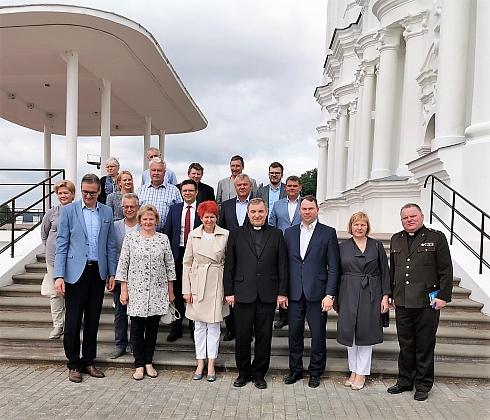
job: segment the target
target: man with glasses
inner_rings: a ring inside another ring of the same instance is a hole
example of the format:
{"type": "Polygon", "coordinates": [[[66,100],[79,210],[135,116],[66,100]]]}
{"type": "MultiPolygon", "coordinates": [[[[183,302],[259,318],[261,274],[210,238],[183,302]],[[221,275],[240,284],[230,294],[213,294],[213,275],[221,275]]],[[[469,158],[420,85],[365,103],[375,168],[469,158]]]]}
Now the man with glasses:
{"type": "MultiPolygon", "coordinates": [[[[184,203],[175,204],[171,206],[165,222],[164,233],[168,236],[175,262],[176,275],[176,279],[173,283],[175,299],[174,304],[182,317],[172,323],[172,329],[170,333],[167,337],[167,341],[173,342],[182,337],[183,320],[185,309],[184,300],[182,290],[183,258],[189,232],[202,224],[201,220],[197,212],[197,183],[191,179],[186,179],[181,184],[181,191],[184,203]]],[[[191,334],[191,338],[193,338],[193,322],[189,319],[189,327],[191,334]]]]}
{"type": "MultiPolygon", "coordinates": [[[[174,172],[170,169],[166,167],[166,163],[164,162],[165,166],[165,170],[164,181],[169,184],[176,185],[178,184],[176,176],[174,172]]],[[[162,155],[158,148],[150,147],[147,152],[147,158],[150,163],[154,158],[162,159],[162,155]]],[[[142,173],[142,180],[141,185],[149,184],[151,181],[150,170],[148,169],[142,173]]]]}
{"type": "Polygon", "coordinates": [[[82,372],[97,378],[105,377],[104,373],[95,367],[97,333],[106,283],[108,291],[113,291],[117,262],[114,223],[112,211],[109,207],[97,202],[101,187],[99,178],[93,174],[87,174],[82,178],[81,185],[82,199],[62,207],[59,217],[54,270],[55,290],[58,294],[65,296],[66,311],[65,318],[65,331],[63,343],[66,356],[68,360],[69,380],[78,383],[82,381],[82,372]],[[83,319],[83,333],[82,356],[80,358],[80,331],[83,319]]]}
{"type": "Polygon", "coordinates": [[[280,181],[283,179],[283,165],[278,162],[274,162],[270,164],[269,169],[268,175],[270,180],[269,184],[262,187],[258,189],[256,196],[264,199],[268,205],[269,212],[268,219],[270,225],[271,212],[273,208],[275,202],[286,197],[286,185],[280,181]]]}
{"type": "MultiPolygon", "coordinates": [[[[115,231],[117,260],[118,261],[124,239],[127,233],[141,230],[141,226],[137,223],[137,215],[139,208],[139,203],[138,196],[134,193],[128,193],[123,195],[122,200],[122,210],[124,218],[114,223],[115,231]]],[[[126,354],[128,342],[128,328],[127,305],[122,305],[120,301],[121,286],[120,282],[116,282],[114,292],[114,302],[115,308],[114,325],[115,341],[116,349],[111,353],[110,358],[115,359],[126,354]]]]}

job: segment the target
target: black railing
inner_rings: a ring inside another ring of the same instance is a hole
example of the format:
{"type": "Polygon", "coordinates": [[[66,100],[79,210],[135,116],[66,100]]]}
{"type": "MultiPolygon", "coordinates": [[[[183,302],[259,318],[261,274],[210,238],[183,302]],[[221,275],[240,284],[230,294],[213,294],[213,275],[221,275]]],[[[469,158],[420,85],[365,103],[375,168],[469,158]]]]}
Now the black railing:
{"type": "Polygon", "coordinates": [[[437,219],[450,233],[450,244],[453,245],[453,238],[455,238],[479,260],[479,274],[482,274],[483,265],[490,269],[490,263],[484,259],[484,240],[490,240],[490,234],[485,231],[485,226],[489,226],[486,220],[490,222],[490,215],[479,208],[440,179],[433,175],[429,175],[424,182],[425,189],[430,178],[431,180],[430,218],[430,223],[432,223],[433,218],[437,219]],[[478,253],[454,230],[455,216],[459,216],[465,222],[479,233],[480,240],[478,253]],[[479,225],[471,220],[464,214],[456,208],[456,198],[460,199],[477,212],[479,216],[479,225]],[[440,199],[438,200],[451,210],[451,215],[449,225],[434,211],[434,198],[440,199]],[[435,181],[451,192],[451,203],[435,190],[435,181]]]}
{"type": "Polygon", "coordinates": [[[30,187],[14,197],[0,204],[1,213],[4,220],[0,222],[0,228],[7,225],[11,233],[10,242],[0,250],[0,254],[10,248],[12,259],[15,255],[15,244],[42,223],[42,219],[40,216],[38,221],[32,224],[19,236],[15,238],[16,224],[16,218],[33,211],[44,214],[51,206],[51,199],[53,192],[52,185],[53,187],[55,177],[59,177],[58,181],[65,178],[65,169],[6,169],[0,168],[1,172],[20,172],[24,174],[28,172],[44,172],[49,173],[49,176],[40,182],[35,184],[29,183],[0,183],[0,186],[30,186],[30,187]],[[29,193],[35,194],[35,198],[33,202],[21,208],[18,205],[19,200],[26,199],[29,193]],[[34,208],[42,202],[42,206],[39,210],[34,208]]]}

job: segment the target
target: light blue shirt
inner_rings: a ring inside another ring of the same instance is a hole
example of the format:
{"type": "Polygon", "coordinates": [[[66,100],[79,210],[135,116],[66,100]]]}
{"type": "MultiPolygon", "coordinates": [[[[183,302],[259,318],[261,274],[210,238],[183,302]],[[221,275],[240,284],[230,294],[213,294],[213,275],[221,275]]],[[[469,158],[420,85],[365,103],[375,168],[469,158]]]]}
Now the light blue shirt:
{"type": "Polygon", "coordinates": [[[236,202],[236,213],[237,219],[239,226],[243,226],[247,212],[247,208],[250,196],[242,203],[237,197],[236,202]]]}
{"type": "Polygon", "coordinates": [[[90,209],[82,202],[82,214],[83,214],[88,237],[89,248],[88,251],[87,260],[92,261],[98,261],[98,238],[100,229],[99,212],[99,202],[94,209],[90,209]]]}
{"type": "Polygon", "coordinates": [[[281,187],[281,182],[278,187],[274,190],[270,184],[269,185],[269,199],[268,208],[269,210],[268,219],[270,222],[270,218],[273,206],[275,202],[279,200],[281,187]]]}

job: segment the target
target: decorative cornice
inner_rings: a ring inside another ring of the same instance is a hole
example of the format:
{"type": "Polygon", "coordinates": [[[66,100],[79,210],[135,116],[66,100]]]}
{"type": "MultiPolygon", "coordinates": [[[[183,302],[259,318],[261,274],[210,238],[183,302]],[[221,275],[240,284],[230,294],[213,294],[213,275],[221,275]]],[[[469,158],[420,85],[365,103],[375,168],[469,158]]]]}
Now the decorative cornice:
{"type": "Polygon", "coordinates": [[[330,84],[319,86],[315,89],[314,96],[318,103],[323,106],[326,102],[332,98],[332,83],[328,83],[330,84]]]}
{"type": "Polygon", "coordinates": [[[319,148],[323,147],[327,147],[328,145],[328,138],[326,137],[322,137],[317,140],[317,145],[319,148]]]}
{"type": "Polygon", "coordinates": [[[377,36],[378,44],[378,49],[380,53],[386,50],[397,50],[400,44],[401,32],[401,28],[391,29],[384,27],[378,31],[378,38],[377,36]]]}
{"type": "Polygon", "coordinates": [[[338,100],[338,99],[350,94],[356,93],[357,90],[353,80],[350,82],[346,84],[337,86],[332,92],[334,97],[338,100]]]}
{"type": "Polygon", "coordinates": [[[378,34],[377,31],[373,31],[362,35],[357,39],[357,42],[355,46],[354,46],[356,54],[357,54],[360,60],[362,61],[364,52],[370,47],[376,47],[377,43],[377,38],[378,34]]]}
{"type": "Polygon", "coordinates": [[[407,41],[411,38],[419,36],[428,33],[428,24],[429,10],[422,10],[424,11],[409,14],[409,16],[404,19],[400,21],[400,25],[405,28],[403,35],[406,41],[407,41]]]}
{"type": "Polygon", "coordinates": [[[380,22],[385,15],[393,10],[398,8],[408,3],[414,2],[412,0],[378,0],[373,4],[372,11],[373,13],[380,22]]]}

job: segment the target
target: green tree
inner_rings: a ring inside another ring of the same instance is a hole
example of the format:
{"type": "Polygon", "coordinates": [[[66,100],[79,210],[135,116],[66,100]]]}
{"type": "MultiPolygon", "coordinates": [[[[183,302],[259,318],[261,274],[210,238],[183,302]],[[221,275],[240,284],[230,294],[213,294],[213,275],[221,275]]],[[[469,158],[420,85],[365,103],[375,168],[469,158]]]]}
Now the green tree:
{"type": "Polygon", "coordinates": [[[2,223],[7,220],[11,217],[11,211],[10,207],[6,204],[0,207],[0,223],[2,223]]]}
{"type": "Polygon", "coordinates": [[[313,168],[315,169],[309,170],[307,171],[300,176],[301,181],[302,185],[302,196],[309,195],[311,195],[316,196],[317,182],[317,168],[313,168]]]}

